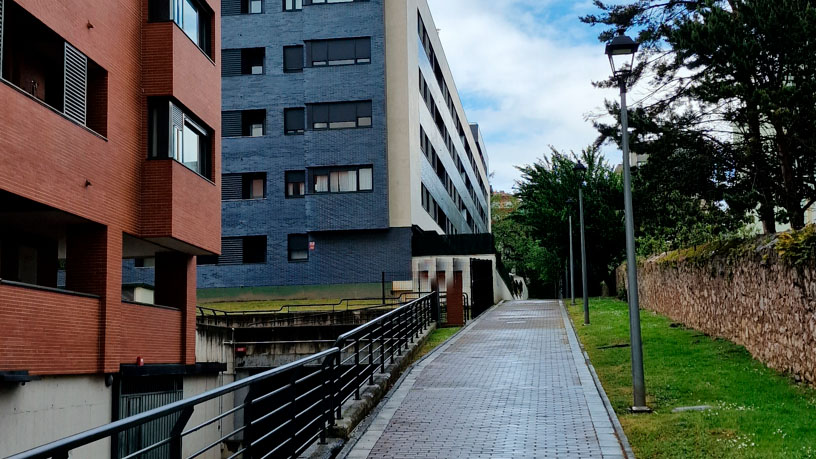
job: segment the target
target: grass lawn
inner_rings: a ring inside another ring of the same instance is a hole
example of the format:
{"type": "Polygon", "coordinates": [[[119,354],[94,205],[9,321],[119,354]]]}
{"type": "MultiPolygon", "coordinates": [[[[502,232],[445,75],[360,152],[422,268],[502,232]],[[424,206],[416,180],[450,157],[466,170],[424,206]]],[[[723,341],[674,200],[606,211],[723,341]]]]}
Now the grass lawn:
{"type": "Polygon", "coordinates": [[[414,361],[418,360],[431,351],[446,341],[463,327],[447,327],[445,328],[438,328],[433,331],[415,356],[414,361]]]}
{"type": "Polygon", "coordinates": [[[333,305],[335,310],[339,310],[355,309],[381,304],[381,300],[351,300],[347,302],[339,299],[314,299],[312,300],[269,300],[247,301],[223,302],[201,304],[202,307],[225,311],[275,311],[284,313],[289,312],[313,312],[332,311],[333,305]]]}
{"type": "Polygon", "coordinates": [[[655,413],[634,415],[626,411],[632,402],[630,347],[599,348],[605,346],[629,343],[627,303],[613,299],[592,299],[590,303],[591,326],[584,327],[580,302],[568,308],[581,340],[638,458],[816,458],[816,389],[796,384],[788,377],[768,368],[754,359],[744,348],[726,340],[712,338],[697,331],[673,324],[669,319],[648,311],[641,311],[647,402],[655,413]],[[671,413],[674,407],[711,404],[710,411],[671,413]]]}

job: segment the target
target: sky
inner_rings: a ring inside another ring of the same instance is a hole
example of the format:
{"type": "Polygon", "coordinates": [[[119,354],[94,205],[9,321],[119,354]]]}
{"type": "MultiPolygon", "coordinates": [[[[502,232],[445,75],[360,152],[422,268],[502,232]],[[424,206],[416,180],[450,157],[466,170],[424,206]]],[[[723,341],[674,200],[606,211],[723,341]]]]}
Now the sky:
{"type": "MultiPolygon", "coordinates": [[[[586,119],[589,114],[602,112],[604,98],[615,99],[618,91],[593,88],[592,81],[604,80],[610,73],[609,63],[604,53],[604,45],[596,40],[600,30],[582,23],[577,19],[584,14],[597,12],[591,1],[579,0],[428,0],[437,29],[469,122],[479,124],[487,146],[490,172],[494,173],[491,183],[495,191],[511,191],[521,174],[514,166],[532,163],[550,153],[549,144],[561,151],[573,150],[577,153],[596,139],[598,133],[586,119]]],[[[611,165],[621,163],[621,154],[613,145],[602,150],[611,165]]]]}

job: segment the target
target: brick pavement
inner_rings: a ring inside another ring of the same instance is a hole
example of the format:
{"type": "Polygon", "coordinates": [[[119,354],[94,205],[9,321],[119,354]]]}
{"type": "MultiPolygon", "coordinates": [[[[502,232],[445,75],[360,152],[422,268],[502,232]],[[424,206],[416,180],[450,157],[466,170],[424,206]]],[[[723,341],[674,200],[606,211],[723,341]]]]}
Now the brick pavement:
{"type": "Polygon", "coordinates": [[[512,301],[492,309],[413,368],[392,392],[382,408],[348,453],[347,458],[528,458],[537,457],[572,458],[626,458],[579,346],[563,309],[557,301],[512,301]]]}

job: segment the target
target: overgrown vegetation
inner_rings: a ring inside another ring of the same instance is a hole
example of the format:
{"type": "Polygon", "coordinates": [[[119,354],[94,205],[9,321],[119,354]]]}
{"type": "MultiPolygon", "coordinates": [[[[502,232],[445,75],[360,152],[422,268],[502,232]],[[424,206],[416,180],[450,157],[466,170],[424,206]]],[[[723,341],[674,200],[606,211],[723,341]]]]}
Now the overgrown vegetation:
{"type": "MultiPolygon", "coordinates": [[[[591,299],[592,325],[575,327],[638,458],[816,458],[816,389],[796,384],[788,377],[775,372],[752,358],[744,348],[722,339],[713,339],[697,331],[674,324],[667,318],[647,311],[641,311],[647,402],[655,413],[634,415],[627,412],[632,400],[630,353],[629,347],[609,347],[629,343],[627,303],[611,299],[591,299]],[[671,413],[675,407],[710,405],[711,410],[671,413]]],[[[582,314],[578,306],[569,309],[574,323],[582,323],[582,314]]]]}
{"type": "Polygon", "coordinates": [[[806,266],[812,266],[816,258],[816,225],[812,224],[799,231],[792,231],[779,234],[775,247],[780,258],[792,265],[797,267],[806,266]]]}
{"type": "Polygon", "coordinates": [[[438,328],[433,331],[417,353],[414,360],[418,360],[449,339],[463,327],[446,327],[444,328],[438,328]]]}

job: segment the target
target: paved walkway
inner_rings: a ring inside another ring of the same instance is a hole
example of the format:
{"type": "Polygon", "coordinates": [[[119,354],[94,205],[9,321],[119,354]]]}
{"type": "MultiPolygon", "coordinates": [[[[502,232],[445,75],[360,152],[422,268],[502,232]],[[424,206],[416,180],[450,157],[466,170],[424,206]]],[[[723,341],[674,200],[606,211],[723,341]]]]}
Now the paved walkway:
{"type": "Polygon", "coordinates": [[[574,458],[626,458],[604,404],[586,364],[564,310],[557,301],[512,301],[490,310],[412,369],[395,389],[349,453],[347,458],[524,458],[541,457],[574,458]]]}

